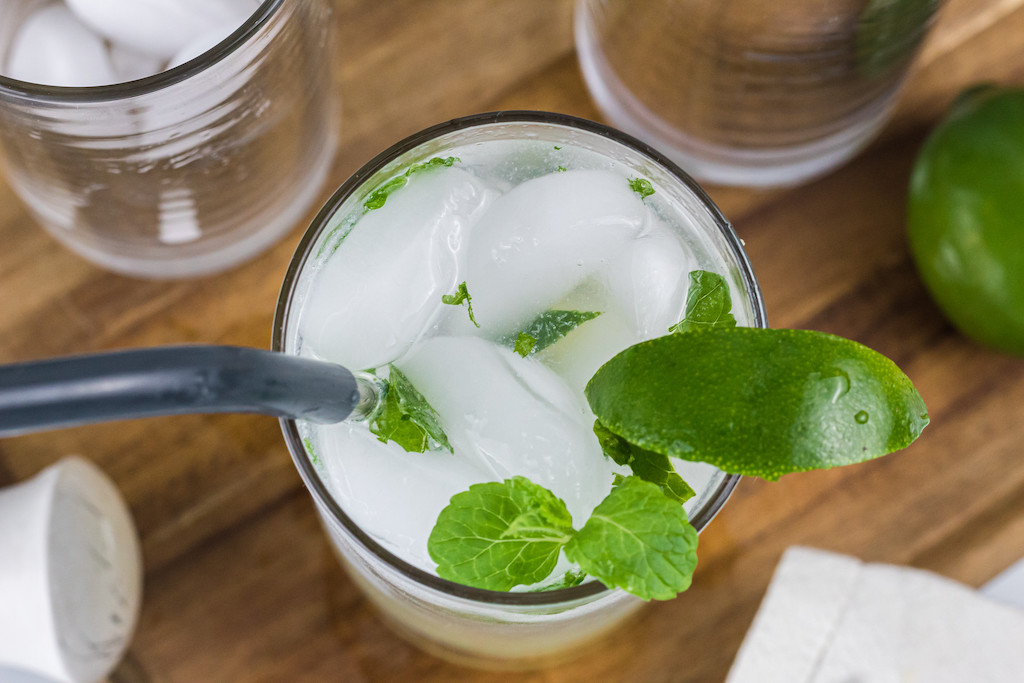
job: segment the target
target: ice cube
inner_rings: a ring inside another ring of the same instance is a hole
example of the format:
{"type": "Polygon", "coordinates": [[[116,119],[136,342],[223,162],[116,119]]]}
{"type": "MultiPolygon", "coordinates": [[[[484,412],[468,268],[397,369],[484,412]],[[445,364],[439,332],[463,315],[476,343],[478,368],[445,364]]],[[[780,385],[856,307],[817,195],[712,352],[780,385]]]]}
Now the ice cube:
{"type": "Polygon", "coordinates": [[[629,241],[641,233],[647,221],[648,210],[637,195],[630,189],[626,178],[608,171],[581,170],[551,174],[525,182],[498,199],[476,227],[470,237],[467,261],[467,281],[478,323],[498,335],[513,331],[560,299],[579,282],[620,253],[629,241]]]}
{"type": "Polygon", "coordinates": [[[319,429],[317,444],[326,475],[325,483],[342,508],[356,524],[405,560],[426,569],[435,568],[427,551],[427,540],[441,510],[447,506],[452,496],[468,489],[470,485],[488,480],[486,475],[472,467],[468,462],[447,452],[409,453],[393,442],[381,443],[365,426],[342,423],[319,429]]]}
{"type": "Polygon", "coordinates": [[[110,60],[120,82],[128,82],[152,76],[164,70],[164,60],[119,44],[111,44],[109,48],[110,60]]]}
{"type": "Polygon", "coordinates": [[[487,481],[501,481],[515,475],[526,477],[564,499],[575,521],[583,523],[596,505],[609,493],[615,465],[603,456],[586,409],[557,375],[533,358],[525,358],[482,338],[435,337],[422,343],[398,365],[439,414],[441,422],[458,457],[465,458],[487,474],[487,481]]]}
{"type": "Polygon", "coordinates": [[[625,348],[641,341],[631,322],[616,307],[608,307],[601,315],[578,326],[563,338],[537,355],[538,359],[557,373],[577,395],[582,395],[586,385],[601,366],[625,348]]]}
{"type": "Polygon", "coordinates": [[[259,0],[66,0],[70,7],[86,25],[110,40],[165,60],[170,59],[198,36],[226,25],[241,26],[259,7],[259,0]]]}
{"type": "Polygon", "coordinates": [[[474,176],[458,168],[437,168],[411,177],[408,184],[390,196],[383,207],[366,213],[334,254],[322,266],[301,314],[300,333],[315,354],[356,370],[375,368],[399,358],[425,332],[442,308],[442,296],[453,293],[462,279],[460,247],[468,230],[495,198],[495,192],[474,176]]]}
{"type": "Polygon", "coordinates": [[[611,302],[629,321],[639,339],[647,339],[667,334],[669,328],[681,319],[684,311],[688,272],[696,268],[696,262],[670,228],[658,219],[652,219],[644,235],[630,243],[622,254],[610,263],[604,274],[604,281],[610,295],[611,302]]]}
{"type": "Polygon", "coordinates": [[[229,37],[238,28],[240,24],[232,22],[206,31],[193,39],[182,47],[171,59],[166,68],[169,70],[186,63],[208,51],[229,37]]]}
{"type": "Polygon", "coordinates": [[[32,13],[18,29],[8,55],[4,73],[8,77],[27,82],[60,87],[89,87],[114,84],[120,80],[114,70],[102,39],[84,25],[62,4],[50,4],[32,13]]]}

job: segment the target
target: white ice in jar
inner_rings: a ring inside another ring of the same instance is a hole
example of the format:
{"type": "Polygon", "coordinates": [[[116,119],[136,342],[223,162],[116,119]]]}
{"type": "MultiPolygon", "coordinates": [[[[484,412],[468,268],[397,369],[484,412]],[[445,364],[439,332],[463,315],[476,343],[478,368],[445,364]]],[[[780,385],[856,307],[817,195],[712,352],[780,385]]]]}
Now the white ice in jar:
{"type": "Polygon", "coordinates": [[[119,79],[115,73],[103,40],[88,28],[62,3],[43,7],[32,13],[23,23],[14,38],[7,57],[4,75],[21,81],[60,87],[87,87],[116,83],[119,79]]]}

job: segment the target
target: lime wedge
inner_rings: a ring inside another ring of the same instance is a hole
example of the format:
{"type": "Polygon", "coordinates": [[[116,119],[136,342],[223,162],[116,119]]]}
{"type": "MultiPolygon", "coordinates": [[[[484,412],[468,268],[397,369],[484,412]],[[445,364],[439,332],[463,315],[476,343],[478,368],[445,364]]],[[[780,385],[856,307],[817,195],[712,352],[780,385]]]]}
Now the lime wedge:
{"type": "Polygon", "coordinates": [[[587,384],[586,396],[596,417],[608,429],[639,447],[678,458],[710,463],[727,472],[774,480],[787,473],[828,468],[869,460],[906,447],[918,437],[928,421],[925,403],[906,375],[891,360],[855,342],[820,332],[782,329],[728,328],[665,336],[629,347],[604,365],[587,384]]]}

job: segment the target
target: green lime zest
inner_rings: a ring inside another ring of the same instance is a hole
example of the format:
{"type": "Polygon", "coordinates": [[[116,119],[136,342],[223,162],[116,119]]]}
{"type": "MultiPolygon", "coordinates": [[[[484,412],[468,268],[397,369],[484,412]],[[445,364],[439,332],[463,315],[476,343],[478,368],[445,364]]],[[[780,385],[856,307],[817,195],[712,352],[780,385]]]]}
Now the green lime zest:
{"type": "MultiPolygon", "coordinates": [[[[681,503],[695,496],[695,492],[676,471],[668,456],[640,448],[613,433],[596,420],[593,429],[605,455],[621,466],[629,466],[635,476],[659,486],[665,495],[681,503]]],[[[620,479],[616,477],[615,484],[619,483],[620,479]]]]}
{"type": "Polygon", "coordinates": [[[452,453],[453,451],[446,434],[441,426],[439,416],[426,399],[415,387],[405,374],[393,365],[389,365],[389,375],[385,383],[384,396],[380,407],[368,424],[369,430],[383,443],[394,442],[408,452],[422,453],[435,448],[442,448],[452,453]]]}
{"type": "Polygon", "coordinates": [[[469,293],[466,281],[464,281],[459,284],[455,294],[449,295],[442,295],[442,303],[450,305],[460,305],[465,302],[467,308],[469,319],[478,328],[480,327],[475,318],[472,306],[472,298],[469,293]]]}
{"type": "Polygon", "coordinates": [[[565,546],[566,557],[607,586],[620,588],[642,599],[670,600],[689,587],[697,562],[697,532],[690,523],[682,506],[664,494],[658,486],[637,477],[625,477],[594,510],[586,523],[565,546]]]}
{"type": "Polygon", "coordinates": [[[608,430],[640,448],[687,460],[711,463],[723,471],[775,480],[787,473],[823,469],[865,461],[902,449],[915,440],[929,422],[925,404],[907,376],[891,360],[853,341],[815,331],[734,327],[665,336],[629,347],[602,366],[584,389],[593,413],[608,430]]]}
{"type": "Polygon", "coordinates": [[[649,196],[655,194],[655,190],[649,180],[641,178],[629,178],[628,182],[630,189],[638,194],[642,200],[649,196]]]}
{"type": "Polygon", "coordinates": [[[498,342],[508,347],[514,348],[520,336],[524,334],[534,339],[535,343],[530,352],[536,353],[554,344],[580,325],[601,316],[601,312],[568,310],[548,310],[539,315],[527,325],[525,329],[515,335],[508,335],[501,338],[498,342]]]}
{"type": "Polygon", "coordinates": [[[456,157],[450,157],[444,158],[436,157],[424,162],[410,165],[403,173],[390,179],[371,192],[364,201],[364,213],[369,211],[378,209],[384,206],[389,196],[406,185],[411,176],[424,171],[440,167],[450,167],[460,160],[456,157]]]}
{"type": "Polygon", "coordinates": [[[722,276],[708,271],[696,270],[689,274],[690,281],[683,320],[670,328],[669,333],[682,333],[698,329],[708,329],[720,327],[735,327],[737,323],[731,311],[732,303],[728,285],[722,276]]]}
{"type": "Polygon", "coordinates": [[[533,351],[537,344],[537,339],[528,333],[526,332],[520,332],[514,342],[514,352],[523,357],[525,357],[533,351]]]}
{"type": "Polygon", "coordinates": [[[565,166],[559,165],[556,169],[557,172],[563,173],[567,171],[567,169],[565,166]]]}
{"type": "Polygon", "coordinates": [[[471,485],[467,491],[455,495],[441,513],[428,539],[428,553],[438,565],[438,575],[446,579],[484,589],[506,591],[518,585],[530,585],[546,579],[554,568],[562,548],[573,535],[572,520],[564,502],[546,489],[523,477],[516,477],[504,481],[471,485]]]}

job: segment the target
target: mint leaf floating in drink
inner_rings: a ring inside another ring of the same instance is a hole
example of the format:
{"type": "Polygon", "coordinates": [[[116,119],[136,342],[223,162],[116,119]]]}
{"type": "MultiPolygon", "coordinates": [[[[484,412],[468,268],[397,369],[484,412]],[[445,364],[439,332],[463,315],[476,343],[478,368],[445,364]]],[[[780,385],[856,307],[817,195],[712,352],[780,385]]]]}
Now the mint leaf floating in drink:
{"type": "Polygon", "coordinates": [[[682,506],[664,494],[658,486],[635,477],[625,477],[594,510],[586,523],[565,546],[566,557],[607,586],[621,588],[643,599],[669,600],[688,588],[697,562],[697,532],[690,524],[682,506]]]}
{"type": "Polygon", "coordinates": [[[696,270],[689,273],[690,283],[685,308],[684,319],[669,329],[669,333],[682,333],[697,329],[709,329],[719,327],[735,327],[737,323],[731,312],[732,303],[728,285],[722,276],[708,271],[696,270]]]}
{"type": "MultiPolygon", "coordinates": [[[[676,471],[667,455],[645,450],[634,445],[610,431],[599,422],[595,421],[593,429],[605,454],[619,465],[629,466],[635,476],[659,486],[666,495],[681,503],[695,496],[695,492],[676,471]]],[[[620,482],[616,478],[615,485],[620,482]]]]}
{"type": "Polygon", "coordinates": [[[535,348],[537,344],[537,339],[531,335],[525,332],[520,332],[515,340],[513,350],[522,357],[525,357],[531,353],[535,348]]]}
{"type": "Polygon", "coordinates": [[[393,441],[408,452],[424,453],[434,445],[452,452],[452,448],[442,427],[437,414],[427,401],[404,374],[394,366],[390,364],[384,399],[378,412],[369,422],[369,429],[382,442],[393,441]]]}
{"type": "Polygon", "coordinates": [[[571,517],[563,501],[546,489],[521,476],[503,481],[473,485],[466,491],[453,496],[449,505],[441,513],[428,539],[428,553],[438,565],[438,575],[443,578],[479,588],[506,591],[518,585],[529,585],[543,580],[552,572],[562,547],[574,534],[571,517]]]}
{"type": "Polygon", "coordinates": [[[630,178],[628,181],[630,189],[637,193],[642,200],[649,196],[653,195],[655,191],[650,181],[640,178],[630,178]]]}
{"type": "Polygon", "coordinates": [[[469,317],[471,321],[476,327],[480,327],[475,318],[472,306],[472,298],[468,291],[467,283],[464,281],[458,285],[456,293],[452,295],[442,295],[442,303],[450,305],[460,305],[465,301],[467,308],[469,317]]]}
{"type": "Polygon", "coordinates": [[[537,592],[570,588],[580,584],[586,579],[587,574],[579,570],[570,570],[556,580],[531,589],[531,592],[537,592]]]}
{"type": "Polygon", "coordinates": [[[925,404],[907,376],[891,360],[853,341],[815,331],[734,327],[665,336],[631,346],[602,366],[586,386],[585,394],[595,415],[608,430],[640,448],[687,460],[707,462],[727,472],[775,480],[787,473],[828,468],[865,461],[904,448],[916,439],[928,422],[925,404]]]}
{"type": "Polygon", "coordinates": [[[549,310],[542,313],[532,320],[525,329],[515,336],[511,335],[501,338],[500,343],[517,350],[516,345],[520,336],[527,335],[536,341],[530,353],[536,353],[552,345],[580,325],[601,315],[601,312],[589,311],[561,310],[549,310]]]}
{"type": "Polygon", "coordinates": [[[333,255],[344,241],[355,226],[364,215],[370,211],[382,208],[391,194],[407,185],[410,177],[418,173],[428,170],[441,167],[450,167],[460,160],[456,157],[450,157],[444,158],[436,157],[423,162],[409,166],[404,172],[388,180],[373,190],[365,199],[361,213],[357,211],[348,214],[329,231],[317,253],[317,258],[333,255]]]}
{"type": "Polygon", "coordinates": [[[392,178],[381,185],[368,195],[363,205],[365,212],[382,208],[391,194],[405,186],[412,175],[427,170],[440,167],[450,167],[460,159],[453,157],[444,158],[435,157],[425,162],[414,164],[409,167],[401,174],[392,178]]]}

